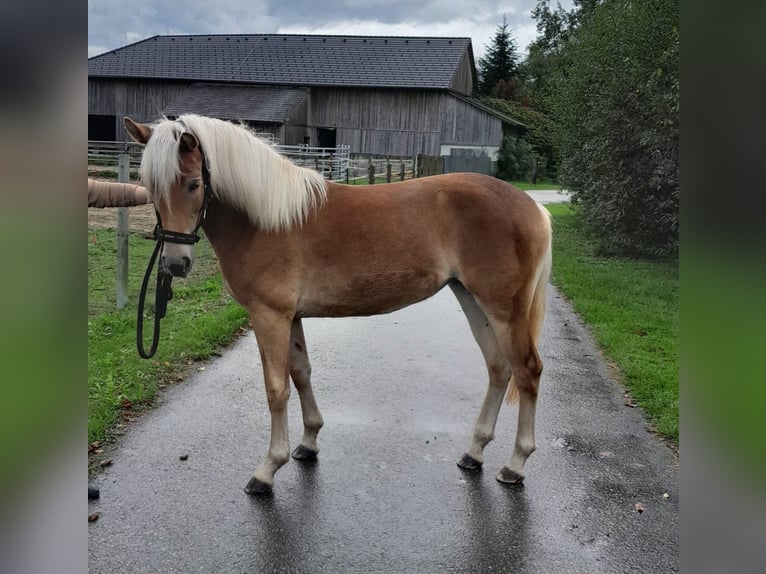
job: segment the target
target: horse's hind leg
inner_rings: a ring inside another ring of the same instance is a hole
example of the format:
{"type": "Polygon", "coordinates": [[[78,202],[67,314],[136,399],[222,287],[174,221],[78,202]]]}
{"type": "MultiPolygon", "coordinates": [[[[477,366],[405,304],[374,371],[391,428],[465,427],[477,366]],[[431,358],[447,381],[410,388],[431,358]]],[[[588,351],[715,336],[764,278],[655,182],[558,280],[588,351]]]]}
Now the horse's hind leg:
{"type": "Polygon", "coordinates": [[[498,345],[496,338],[486,316],[475,300],[472,294],[466,290],[462,284],[455,282],[450,284],[469,322],[472,332],[484,355],[489,375],[489,386],[467,450],[458,461],[458,465],[467,469],[480,469],[483,463],[483,449],[493,438],[498,415],[511,373],[509,362],[498,345]]]}
{"type": "Polygon", "coordinates": [[[535,416],[539,382],[543,367],[531,329],[530,321],[526,318],[518,319],[511,322],[500,322],[489,318],[500,347],[507,353],[513,373],[511,384],[515,384],[519,395],[519,410],[517,432],[513,454],[509,462],[497,473],[497,480],[505,483],[518,484],[524,480],[524,467],[527,459],[535,449],[535,416]]]}
{"type": "Polygon", "coordinates": [[[319,450],[317,442],[317,435],[323,424],[323,419],[316,403],[310,379],[311,373],[311,366],[309,361],[302,323],[298,318],[292,322],[290,341],[289,362],[290,373],[299,395],[304,427],[304,433],[300,444],[292,453],[293,458],[300,460],[306,460],[315,459],[319,450]]]}

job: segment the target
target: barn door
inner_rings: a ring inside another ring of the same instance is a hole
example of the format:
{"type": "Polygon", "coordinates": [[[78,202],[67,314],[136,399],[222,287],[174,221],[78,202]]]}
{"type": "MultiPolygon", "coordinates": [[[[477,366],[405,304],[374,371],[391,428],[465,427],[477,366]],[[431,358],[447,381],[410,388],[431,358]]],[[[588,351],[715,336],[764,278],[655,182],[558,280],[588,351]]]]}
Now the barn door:
{"type": "Polygon", "coordinates": [[[318,128],[317,131],[318,143],[318,147],[323,148],[333,148],[337,147],[336,142],[336,138],[337,130],[334,128],[318,128]]]}

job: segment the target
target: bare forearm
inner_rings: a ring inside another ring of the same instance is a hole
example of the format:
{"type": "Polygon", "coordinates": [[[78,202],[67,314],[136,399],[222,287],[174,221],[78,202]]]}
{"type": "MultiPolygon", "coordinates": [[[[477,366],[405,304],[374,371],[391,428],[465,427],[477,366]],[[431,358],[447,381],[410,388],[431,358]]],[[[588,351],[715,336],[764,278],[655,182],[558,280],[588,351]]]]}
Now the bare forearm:
{"type": "Polygon", "coordinates": [[[149,202],[148,194],[146,188],[137,184],[108,182],[95,180],[88,178],[88,207],[95,207],[99,208],[110,207],[127,207],[145,204],[149,202]]]}

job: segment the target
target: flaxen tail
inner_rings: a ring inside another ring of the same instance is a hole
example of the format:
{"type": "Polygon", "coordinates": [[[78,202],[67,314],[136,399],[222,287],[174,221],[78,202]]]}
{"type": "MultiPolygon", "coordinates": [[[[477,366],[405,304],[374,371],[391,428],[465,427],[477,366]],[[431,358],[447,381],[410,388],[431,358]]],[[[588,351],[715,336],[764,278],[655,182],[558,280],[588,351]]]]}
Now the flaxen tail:
{"type": "MultiPolygon", "coordinates": [[[[543,205],[537,204],[543,215],[543,219],[546,229],[547,245],[543,256],[538,264],[534,292],[530,304],[529,315],[531,335],[536,347],[538,343],[544,320],[546,305],[546,293],[552,265],[552,226],[550,213],[543,205]]],[[[511,375],[507,398],[507,403],[514,403],[518,401],[518,389],[511,375]]]]}

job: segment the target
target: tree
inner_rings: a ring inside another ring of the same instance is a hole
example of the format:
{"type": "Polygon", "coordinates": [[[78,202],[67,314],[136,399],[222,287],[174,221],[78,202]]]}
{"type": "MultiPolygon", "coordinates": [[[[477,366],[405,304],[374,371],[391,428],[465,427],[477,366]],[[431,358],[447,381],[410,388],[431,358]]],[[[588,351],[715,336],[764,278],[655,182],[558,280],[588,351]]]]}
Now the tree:
{"type": "Polygon", "coordinates": [[[504,16],[502,24],[498,25],[493,41],[487,48],[485,56],[479,59],[479,80],[477,94],[481,96],[491,96],[501,81],[505,82],[502,86],[504,93],[512,96],[514,91],[512,87],[518,84],[518,57],[517,46],[504,16]]]}
{"type": "MultiPolygon", "coordinates": [[[[491,98],[486,98],[481,101],[491,107],[523,123],[526,127],[524,138],[532,148],[534,158],[537,162],[537,172],[539,178],[555,179],[558,158],[556,137],[557,133],[555,125],[548,116],[527,106],[522,102],[491,98]]],[[[517,174],[507,178],[509,179],[520,178],[517,174]]],[[[506,139],[502,145],[506,147],[506,139]]],[[[500,178],[506,178],[502,174],[500,178]]]]}
{"type": "Polygon", "coordinates": [[[550,104],[560,137],[559,181],[573,192],[573,200],[580,205],[584,220],[609,252],[648,256],[674,255],[678,248],[679,200],[679,45],[677,0],[612,0],[604,3],[581,2],[593,11],[581,19],[565,49],[567,62],[566,72],[554,77],[550,92],[550,104]]]}
{"type": "Polygon", "coordinates": [[[528,47],[528,56],[520,67],[525,80],[524,87],[530,106],[541,111],[547,111],[547,100],[550,95],[550,86],[553,78],[559,71],[561,64],[563,49],[569,35],[569,16],[559,4],[556,10],[551,10],[549,0],[539,0],[531,13],[532,18],[536,21],[538,36],[528,47]]]}

